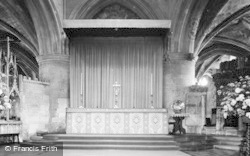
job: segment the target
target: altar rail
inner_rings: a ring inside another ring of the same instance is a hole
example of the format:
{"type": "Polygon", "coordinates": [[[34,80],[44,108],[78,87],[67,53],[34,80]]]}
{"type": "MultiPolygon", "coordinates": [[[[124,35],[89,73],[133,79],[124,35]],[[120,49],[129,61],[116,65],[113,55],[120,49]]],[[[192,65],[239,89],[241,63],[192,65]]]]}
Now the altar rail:
{"type": "Polygon", "coordinates": [[[1,121],[0,119],[0,138],[3,138],[2,142],[9,142],[10,139],[11,141],[12,142],[19,142],[19,134],[21,133],[21,129],[22,123],[19,121],[1,121]]]}
{"type": "Polygon", "coordinates": [[[67,108],[67,124],[66,133],[71,134],[69,133],[88,134],[168,134],[168,117],[166,109],[85,109],[67,108]]]}

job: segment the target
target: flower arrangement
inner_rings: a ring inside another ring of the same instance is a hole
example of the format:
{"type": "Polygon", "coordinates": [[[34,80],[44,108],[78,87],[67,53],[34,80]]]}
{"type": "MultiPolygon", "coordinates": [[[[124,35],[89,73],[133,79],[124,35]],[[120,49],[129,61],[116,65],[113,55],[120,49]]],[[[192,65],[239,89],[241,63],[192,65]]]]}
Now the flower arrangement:
{"type": "Polygon", "coordinates": [[[7,109],[11,109],[11,106],[10,101],[8,97],[8,96],[5,95],[1,89],[0,90],[0,111],[6,110],[7,109]]]}
{"type": "Polygon", "coordinates": [[[223,112],[224,118],[227,118],[229,114],[230,115],[234,115],[245,116],[249,118],[250,118],[250,75],[249,77],[248,75],[244,77],[240,76],[238,81],[232,82],[234,83],[228,83],[228,84],[224,86],[220,86],[220,87],[217,91],[217,95],[221,100],[220,99],[220,104],[223,108],[223,112]]]}
{"type": "Polygon", "coordinates": [[[181,112],[185,107],[185,103],[184,102],[180,100],[176,100],[171,107],[172,107],[172,108],[175,113],[181,113],[181,112]]]}

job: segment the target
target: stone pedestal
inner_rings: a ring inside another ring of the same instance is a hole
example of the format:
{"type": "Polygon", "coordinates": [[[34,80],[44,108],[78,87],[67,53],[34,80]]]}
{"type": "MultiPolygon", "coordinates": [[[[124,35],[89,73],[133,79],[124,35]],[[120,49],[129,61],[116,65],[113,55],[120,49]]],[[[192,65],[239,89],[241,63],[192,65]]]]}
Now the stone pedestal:
{"type": "Polygon", "coordinates": [[[48,81],[50,84],[46,93],[49,97],[50,108],[48,113],[49,117],[49,132],[64,132],[66,127],[65,120],[66,108],[68,107],[69,103],[69,56],[67,55],[47,55],[45,56],[39,56],[38,60],[39,64],[39,76],[40,80],[44,81],[48,81]]]}
{"type": "Polygon", "coordinates": [[[225,121],[225,118],[224,120],[222,109],[224,108],[219,107],[217,108],[216,117],[216,133],[221,134],[219,133],[223,133],[223,129],[225,121]]]}

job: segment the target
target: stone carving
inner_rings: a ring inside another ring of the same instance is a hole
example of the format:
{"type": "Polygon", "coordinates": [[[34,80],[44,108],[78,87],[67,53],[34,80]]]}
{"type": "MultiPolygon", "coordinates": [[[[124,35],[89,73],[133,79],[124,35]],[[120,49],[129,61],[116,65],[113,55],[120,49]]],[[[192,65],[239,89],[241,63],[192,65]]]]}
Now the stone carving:
{"type": "Polygon", "coordinates": [[[121,4],[113,4],[111,5],[110,5],[101,10],[101,11],[94,16],[94,19],[139,19],[141,18],[137,15],[131,10],[125,7],[120,5],[121,4]]]}
{"type": "Polygon", "coordinates": [[[196,34],[199,24],[199,19],[195,18],[191,20],[190,26],[191,30],[190,31],[189,36],[191,39],[195,39],[196,34]]]}
{"type": "Polygon", "coordinates": [[[81,112],[67,112],[67,133],[86,134],[168,134],[168,118],[165,110],[161,112],[156,110],[154,112],[151,108],[150,111],[145,110],[141,112],[139,110],[135,113],[128,110],[123,112],[119,111],[119,113],[111,111],[113,110],[103,110],[99,112],[90,112],[82,110],[81,112]]]}

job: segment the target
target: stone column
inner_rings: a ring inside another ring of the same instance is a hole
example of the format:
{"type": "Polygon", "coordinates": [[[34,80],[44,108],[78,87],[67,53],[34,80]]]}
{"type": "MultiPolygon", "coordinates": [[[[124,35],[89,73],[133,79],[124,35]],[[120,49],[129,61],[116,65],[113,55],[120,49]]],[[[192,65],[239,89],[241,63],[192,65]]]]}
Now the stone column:
{"type": "Polygon", "coordinates": [[[164,66],[164,102],[165,108],[170,108],[174,101],[177,100],[181,100],[185,101],[185,96],[188,90],[188,87],[195,84],[195,61],[191,59],[190,58],[190,54],[188,53],[170,53],[166,58],[164,66]]]}
{"type": "Polygon", "coordinates": [[[66,109],[69,105],[69,56],[67,55],[63,55],[57,54],[59,55],[50,55],[40,56],[38,57],[39,69],[39,79],[43,81],[48,81],[50,84],[46,93],[49,97],[50,98],[49,103],[50,101],[49,123],[48,128],[49,126],[49,132],[65,132],[65,128],[66,124],[65,123],[66,109]]]}

